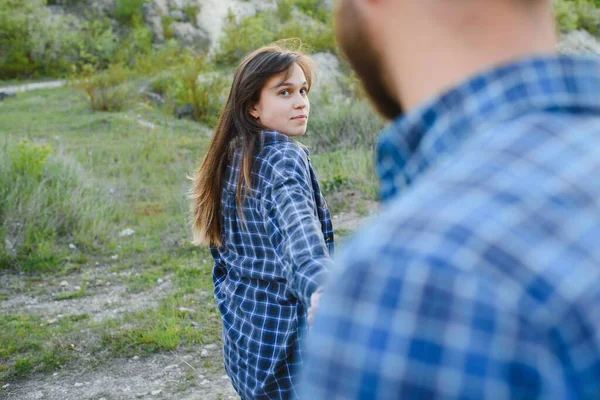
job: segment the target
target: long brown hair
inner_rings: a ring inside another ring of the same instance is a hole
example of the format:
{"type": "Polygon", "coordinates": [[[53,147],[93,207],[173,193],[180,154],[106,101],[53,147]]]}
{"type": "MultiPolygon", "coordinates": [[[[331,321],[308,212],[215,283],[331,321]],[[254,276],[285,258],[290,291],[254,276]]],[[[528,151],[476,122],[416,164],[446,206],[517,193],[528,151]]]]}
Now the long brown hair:
{"type": "Polygon", "coordinates": [[[294,64],[298,64],[305,74],[309,89],[312,81],[312,60],[300,51],[287,50],[276,44],[272,44],[256,50],[244,58],[236,69],[230,93],[226,102],[222,109],[214,130],[214,134],[204,159],[192,178],[193,184],[190,191],[191,205],[191,222],[193,238],[192,243],[197,245],[206,244],[221,246],[220,206],[223,173],[231,159],[231,146],[238,143],[242,150],[242,164],[237,184],[236,201],[240,210],[244,194],[251,186],[251,172],[255,146],[263,126],[249,114],[250,107],[259,102],[261,91],[267,81],[275,75],[289,70],[294,64]]]}

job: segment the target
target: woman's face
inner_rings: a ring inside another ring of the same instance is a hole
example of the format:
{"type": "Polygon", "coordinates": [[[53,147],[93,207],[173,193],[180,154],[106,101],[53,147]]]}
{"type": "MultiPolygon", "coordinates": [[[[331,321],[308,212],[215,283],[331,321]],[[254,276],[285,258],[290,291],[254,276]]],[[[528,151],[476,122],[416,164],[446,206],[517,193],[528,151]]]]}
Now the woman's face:
{"type": "Polygon", "coordinates": [[[308,98],[308,85],[303,71],[297,64],[293,64],[289,71],[283,72],[270,78],[261,90],[259,102],[249,109],[251,116],[258,120],[263,127],[277,131],[288,136],[297,136],[302,135],[306,132],[310,106],[308,98]]]}

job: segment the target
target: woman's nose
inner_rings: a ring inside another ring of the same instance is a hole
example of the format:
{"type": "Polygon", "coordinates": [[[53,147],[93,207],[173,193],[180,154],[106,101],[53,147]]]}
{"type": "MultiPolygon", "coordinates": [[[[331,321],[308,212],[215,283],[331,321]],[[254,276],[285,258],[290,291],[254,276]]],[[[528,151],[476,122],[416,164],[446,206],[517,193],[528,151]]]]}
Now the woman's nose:
{"type": "Polygon", "coordinates": [[[294,104],[294,108],[299,109],[301,109],[306,108],[307,104],[307,99],[300,95],[296,97],[294,104]]]}

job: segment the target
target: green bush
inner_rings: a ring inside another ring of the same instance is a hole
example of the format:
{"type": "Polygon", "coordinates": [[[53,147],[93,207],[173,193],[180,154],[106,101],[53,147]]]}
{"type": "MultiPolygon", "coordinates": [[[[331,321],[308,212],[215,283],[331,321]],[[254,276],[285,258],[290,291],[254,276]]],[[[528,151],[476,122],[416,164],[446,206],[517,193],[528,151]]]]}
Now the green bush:
{"type": "Polygon", "coordinates": [[[97,18],[93,19],[86,19],[80,20],[77,31],[79,32],[76,45],[77,53],[77,58],[72,67],[72,71],[77,73],[94,71],[107,68],[111,63],[111,61],[119,49],[119,39],[117,35],[114,31],[108,18],[97,18]]]}
{"type": "Polygon", "coordinates": [[[296,0],[295,2],[300,11],[301,11],[312,18],[326,24],[330,23],[331,14],[325,4],[325,0],[296,0]]]}
{"type": "Polygon", "coordinates": [[[336,52],[336,45],[332,26],[310,18],[306,17],[301,20],[290,20],[286,22],[281,22],[278,13],[281,9],[261,11],[249,16],[242,18],[238,21],[232,13],[229,14],[221,37],[219,41],[218,49],[213,59],[217,65],[235,65],[248,53],[259,47],[278,40],[295,38],[299,38],[312,52],[327,51],[336,52]]]}
{"type": "Polygon", "coordinates": [[[126,81],[133,75],[131,71],[119,64],[109,66],[107,70],[87,76],[85,73],[71,82],[73,86],[84,91],[89,99],[91,109],[98,111],[106,111],[111,112],[123,110],[132,97],[132,90],[126,81]]]}
{"type": "Polygon", "coordinates": [[[164,45],[153,48],[152,51],[136,56],[135,61],[134,69],[137,74],[146,75],[158,72],[163,72],[183,64],[191,51],[182,47],[176,40],[169,40],[164,45]]]}
{"type": "Polygon", "coordinates": [[[155,92],[165,97],[167,103],[171,104],[172,109],[187,104],[191,104],[193,108],[193,119],[212,127],[216,122],[220,110],[225,101],[232,80],[212,70],[212,66],[204,55],[190,54],[185,55],[180,67],[160,76],[150,84],[150,88],[155,92]]]}
{"type": "Polygon", "coordinates": [[[237,21],[235,16],[230,10],[219,43],[218,49],[214,56],[214,60],[217,64],[232,65],[236,64],[248,53],[263,45],[272,42],[276,39],[276,33],[278,25],[277,19],[272,17],[271,13],[265,12],[257,12],[256,14],[248,16],[237,21]]]}
{"type": "Polygon", "coordinates": [[[126,36],[122,39],[113,59],[112,62],[127,65],[132,68],[135,68],[138,62],[153,51],[153,44],[152,46],[153,36],[152,31],[144,24],[136,21],[133,25],[126,36]]]}
{"type": "Polygon", "coordinates": [[[297,0],[278,0],[277,3],[277,16],[279,17],[280,21],[284,22],[288,21],[291,17],[292,13],[292,10],[296,1],[297,0]]]}
{"type": "Polygon", "coordinates": [[[317,152],[332,151],[360,146],[370,148],[374,146],[377,133],[384,127],[385,123],[383,119],[377,115],[370,105],[364,100],[347,99],[345,104],[340,104],[340,102],[320,104],[316,100],[312,106],[305,140],[307,145],[317,152]]]}
{"type": "Polygon", "coordinates": [[[9,79],[41,75],[50,76],[62,75],[68,72],[71,64],[76,58],[75,46],[77,35],[73,28],[76,24],[74,17],[63,15],[51,15],[43,0],[5,0],[0,3],[0,78],[9,79]]]}
{"type": "Polygon", "coordinates": [[[109,238],[109,225],[117,216],[114,206],[85,175],[78,165],[60,155],[54,154],[49,146],[23,141],[17,144],[7,143],[0,151],[0,268],[12,268],[29,272],[53,270],[63,257],[68,243],[75,243],[81,247],[92,247],[97,243],[106,242],[109,238]]]}
{"type": "Polygon", "coordinates": [[[142,17],[142,6],[147,0],[116,0],[114,5],[113,14],[115,18],[120,24],[125,25],[132,25],[136,21],[141,21],[142,17]]]}
{"type": "Polygon", "coordinates": [[[173,20],[174,19],[170,16],[166,14],[162,16],[161,21],[163,31],[163,35],[164,39],[168,40],[173,38],[174,36],[174,30],[172,26],[173,20]]]}
{"type": "Polygon", "coordinates": [[[593,34],[598,34],[600,26],[600,16],[598,8],[600,5],[600,0],[553,0],[558,27],[561,32],[566,32],[578,29],[584,29],[593,34]]]}
{"type": "Polygon", "coordinates": [[[196,22],[196,18],[198,14],[200,11],[200,7],[197,5],[186,4],[183,8],[183,13],[188,21],[194,23],[196,22]]]}

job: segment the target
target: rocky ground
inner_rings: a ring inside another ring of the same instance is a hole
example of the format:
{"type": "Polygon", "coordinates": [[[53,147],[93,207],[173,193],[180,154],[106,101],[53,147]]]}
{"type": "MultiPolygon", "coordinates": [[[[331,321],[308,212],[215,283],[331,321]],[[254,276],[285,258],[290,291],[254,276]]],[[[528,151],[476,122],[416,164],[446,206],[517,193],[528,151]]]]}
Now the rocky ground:
{"type": "MultiPolygon", "coordinates": [[[[41,399],[53,400],[182,399],[221,400],[238,398],[222,366],[222,352],[217,343],[143,356],[109,358],[109,362],[98,362],[97,357],[88,353],[98,339],[91,332],[89,338],[77,342],[73,350],[79,353],[76,361],[55,372],[35,374],[27,379],[0,383],[0,399],[28,400],[41,399]]],[[[101,323],[109,319],[115,319],[129,312],[153,308],[168,294],[171,288],[171,282],[168,276],[157,281],[153,290],[130,294],[124,282],[135,270],[112,272],[109,266],[98,265],[92,269],[62,277],[45,278],[37,283],[27,283],[24,275],[6,274],[0,275],[0,288],[6,298],[0,302],[0,313],[19,314],[29,314],[40,316],[43,324],[56,324],[61,318],[85,313],[89,315],[91,323],[101,323]],[[66,291],[79,289],[79,284],[85,280],[89,283],[84,297],[57,301],[57,294],[66,291]]],[[[336,229],[347,232],[354,230],[365,217],[353,211],[334,215],[333,219],[336,229]]],[[[210,301],[210,293],[201,292],[199,301],[210,301]]],[[[369,205],[374,211],[375,203],[369,205]]]]}

